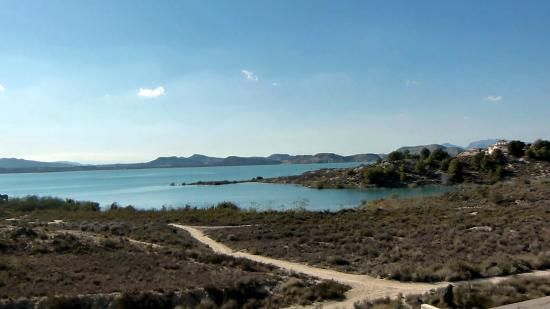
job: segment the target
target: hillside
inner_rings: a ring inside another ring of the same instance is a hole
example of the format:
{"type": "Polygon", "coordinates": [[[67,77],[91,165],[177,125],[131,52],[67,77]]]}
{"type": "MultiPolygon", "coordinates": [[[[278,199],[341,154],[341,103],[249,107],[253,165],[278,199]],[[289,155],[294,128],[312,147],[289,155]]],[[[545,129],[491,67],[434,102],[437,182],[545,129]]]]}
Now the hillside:
{"type": "Polygon", "coordinates": [[[432,144],[428,145],[406,146],[398,148],[396,151],[402,152],[409,151],[410,154],[415,155],[419,155],[422,150],[422,149],[426,148],[432,152],[437,149],[441,149],[447,152],[449,155],[454,156],[464,151],[462,148],[454,146],[447,147],[439,144],[432,144]]]}
{"type": "Polygon", "coordinates": [[[274,154],[269,156],[268,158],[275,160],[281,161],[281,163],[290,164],[300,164],[323,163],[334,163],[357,162],[371,162],[380,159],[380,155],[369,153],[352,155],[348,156],[344,156],[333,153],[320,153],[313,155],[300,155],[278,154],[274,154]]]}
{"type": "Polygon", "coordinates": [[[385,160],[371,165],[363,165],[351,168],[332,168],[309,171],[299,175],[262,179],[261,182],[272,183],[297,184],[316,189],[333,188],[402,187],[406,186],[443,185],[462,183],[491,184],[506,179],[522,177],[545,177],[550,176],[550,142],[539,140],[523,148],[519,154],[513,155],[506,150],[495,151],[491,154],[487,150],[475,153],[467,153],[457,156],[447,152],[448,148],[436,144],[410,147],[402,147],[388,155],[385,160]],[[429,149],[427,153],[419,154],[423,148],[429,149]]]}
{"type": "Polygon", "coordinates": [[[0,158],[0,168],[10,169],[25,168],[41,168],[64,167],[70,167],[75,166],[78,164],[66,162],[45,162],[29,160],[13,158],[0,158]]]}

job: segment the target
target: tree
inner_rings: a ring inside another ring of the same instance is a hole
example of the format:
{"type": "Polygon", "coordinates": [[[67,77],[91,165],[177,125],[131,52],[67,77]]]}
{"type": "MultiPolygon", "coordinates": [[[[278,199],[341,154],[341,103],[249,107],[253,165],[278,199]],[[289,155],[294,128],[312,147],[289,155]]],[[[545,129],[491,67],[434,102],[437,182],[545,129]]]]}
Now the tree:
{"type": "Polygon", "coordinates": [[[509,153],[515,157],[520,158],[521,156],[522,158],[525,153],[525,148],[526,144],[524,142],[517,140],[513,140],[515,141],[510,141],[508,145],[508,149],[509,153]]]}
{"type": "Polygon", "coordinates": [[[480,170],[482,167],[482,163],[484,159],[485,155],[485,153],[483,152],[479,152],[470,158],[469,163],[470,168],[474,170],[480,170]]]}
{"type": "Polygon", "coordinates": [[[503,153],[502,150],[498,149],[496,149],[492,152],[491,156],[494,162],[498,165],[502,165],[506,163],[506,158],[503,153]]]}
{"type": "Polygon", "coordinates": [[[406,164],[402,163],[399,170],[400,174],[400,182],[404,182],[406,179],[405,165],[406,164]]]}
{"type": "Polygon", "coordinates": [[[427,148],[423,148],[420,153],[420,159],[423,160],[424,160],[430,156],[430,150],[427,148]]]}
{"type": "Polygon", "coordinates": [[[496,163],[492,156],[484,154],[483,155],[480,166],[481,168],[481,170],[488,171],[493,170],[497,164],[496,163]]]}
{"type": "Polygon", "coordinates": [[[525,155],[528,157],[532,159],[536,159],[536,153],[533,148],[530,147],[526,150],[525,155]]]}
{"type": "Polygon", "coordinates": [[[424,174],[426,171],[426,166],[423,160],[420,159],[416,162],[415,167],[415,173],[420,174],[424,174]]]}
{"type": "Polygon", "coordinates": [[[501,167],[503,166],[497,166],[496,169],[489,172],[489,179],[493,181],[497,181],[502,179],[504,175],[504,169],[501,167]]]}
{"type": "Polygon", "coordinates": [[[540,148],[537,152],[537,156],[539,160],[550,161],[550,147],[545,146],[545,147],[540,148]]]}
{"type": "Polygon", "coordinates": [[[550,161],[550,141],[545,140],[541,140],[539,139],[534,142],[529,148],[526,153],[529,157],[538,160],[550,161]]]}
{"type": "Polygon", "coordinates": [[[430,155],[429,158],[430,161],[440,161],[449,157],[450,157],[448,153],[444,150],[440,148],[436,148],[430,155]]]}
{"type": "Polygon", "coordinates": [[[446,158],[442,160],[440,164],[440,170],[442,171],[446,171],[448,170],[451,159],[450,158],[446,158]]]}
{"type": "Polygon", "coordinates": [[[393,165],[387,167],[375,166],[365,168],[364,173],[363,171],[364,182],[368,184],[373,184],[377,186],[395,186],[399,184],[400,176],[396,169],[393,165]]]}
{"type": "Polygon", "coordinates": [[[402,152],[398,151],[394,151],[388,154],[388,160],[391,162],[399,161],[404,159],[404,154],[402,152]]]}
{"type": "Polygon", "coordinates": [[[382,167],[378,166],[373,166],[375,167],[369,167],[365,169],[363,173],[364,181],[368,184],[373,184],[378,185],[383,183],[384,179],[384,170],[382,167]]]}
{"type": "Polygon", "coordinates": [[[463,179],[461,162],[457,159],[452,159],[449,165],[448,173],[451,180],[455,182],[461,182],[463,179]]]}

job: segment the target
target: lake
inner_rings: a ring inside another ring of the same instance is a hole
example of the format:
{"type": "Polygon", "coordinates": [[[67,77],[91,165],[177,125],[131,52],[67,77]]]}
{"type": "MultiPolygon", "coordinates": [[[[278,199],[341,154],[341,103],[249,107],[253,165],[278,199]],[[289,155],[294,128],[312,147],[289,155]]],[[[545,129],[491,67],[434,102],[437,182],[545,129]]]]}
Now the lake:
{"type": "Polygon", "coordinates": [[[103,207],[115,202],[123,206],[132,205],[137,208],[146,209],[169,207],[181,207],[187,205],[202,207],[214,205],[222,201],[231,201],[244,208],[270,209],[281,210],[300,207],[312,210],[334,210],[357,206],[363,201],[389,197],[395,194],[404,197],[441,194],[450,190],[445,187],[378,189],[357,190],[347,189],[317,190],[294,185],[246,183],[218,186],[169,186],[170,183],[223,180],[242,180],[260,176],[265,178],[300,174],[307,171],[323,168],[339,168],[356,166],[360,163],[337,163],[333,164],[308,164],[210,167],[88,171],[46,173],[0,174],[0,193],[12,196],[38,195],[43,196],[52,196],[99,202],[103,207]]]}

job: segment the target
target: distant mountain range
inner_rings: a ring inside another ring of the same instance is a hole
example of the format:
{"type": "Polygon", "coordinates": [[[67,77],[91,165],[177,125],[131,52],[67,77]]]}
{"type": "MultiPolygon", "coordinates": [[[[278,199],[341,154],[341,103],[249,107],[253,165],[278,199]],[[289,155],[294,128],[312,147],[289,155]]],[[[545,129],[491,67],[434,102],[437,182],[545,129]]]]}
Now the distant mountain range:
{"type": "Polygon", "coordinates": [[[501,139],[488,139],[484,140],[481,140],[473,142],[472,142],[465,148],[469,149],[486,148],[490,146],[495,144],[496,142],[500,140],[501,139]]]}
{"type": "Polygon", "coordinates": [[[146,163],[142,163],[143,168],[158,168],[181,167],[190,167],[213,166],[227,166],[250,165],[268,165],[281,164],[281,161],[263,157],[244,157],[230,156],[225,158],[211,157],[196,154],[190,157],[160,157],[152,161],[146,163]]]}
{"type": "MultiPolygon", "coordinates": [[[[204,156],[206,155],[195,154],[189,157],[160,157],[154,160],[144,163],[122,164],[90,165],[85,165],[73,162],[62,161],[58,162],[44,162],[12,158],[0,158],[0,173],[31,172],[50,172],[63,171],[96,170],[133,169],[156,168],[196,167],[221,166],[260,165],[293,164],[330,163],[363,162],[373,162],[386,156],[383,154],[377,154],[369,153],[344,156],[332,153],[319,153],[314,155],[305,155],[273,154],[267,157],[248,157],[230,156],[225,158],[204,156]]],[[[499,139],[488,139],[472,142],[467,147],[463,147],[448,143],[400,147],[397,151],[403,151],[407,150],[412,154],[419,154],[423,148],[427,148],[432,151],[438,148],[443,149],[453,156],[467,149],[480,148],[485,148],[496,143],[499,139]]]]}
{"type": "Polygon", "coordinates": [[[189,157],[160,157],[152,161],[143,164],[146,168],[161,167],[186,167],[209,166],[227,166],[250,165],[265,165],[290,164],[334,163],[357,162],[364,162],[375,161],[379,159],[381,155],[373,154],[360,154],[348,156],[344,156],[332,153],[320,153],[313,155],[300,155],[278,154],[273,154],[267,157],[246,157],[230,156],[225,158],[211,157],[196,154],[189,157]]]}
{"type": "Polygon", "coordinates": [[[302,155],[274,154],[268,157],[246,157],[230,156],[225,158],[213,157],[197,154],[187,157],[160,157],[154,160],[144,163],[122,164],[90,165],[83,165],[78,163],[68,162],[45,162],[17,159],[0,159],[0,173],[23,172],[49,172],[62,171],[95,170],[132,169],[155,168],[199,167],[216,166],[268,165],[289,164],[330,163],[361,162],[375,161],[381,158],[381,155],[367,153],[348,156],[343,156],[332,153],[320,153],[313,155],[302,155]]]}
{"type": "Polygon", "coordinates": [[[28,160],[12,158],[0,158],[0,168],[51,168],[68,167],[77,166],[80,164],[69,162],[44,162],[28,160]]]}

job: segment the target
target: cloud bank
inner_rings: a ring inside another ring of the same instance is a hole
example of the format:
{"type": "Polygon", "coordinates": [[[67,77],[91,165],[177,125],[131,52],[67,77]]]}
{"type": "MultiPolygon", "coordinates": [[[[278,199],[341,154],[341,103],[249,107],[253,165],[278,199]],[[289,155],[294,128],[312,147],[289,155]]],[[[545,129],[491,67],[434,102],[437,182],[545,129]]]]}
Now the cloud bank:
{"type": "Polygon", "coordinates": [[[0,93],[4,92],[6,89],[1,83],[0,86],[0,93]]]}
{"type": "Polygon", "coordinates": [[[153,89],[149,88],[140,88],[138,94],[138,96],[148,98],[156,98],[165,95],[165,91],[164,87],[160,86],[157,86],[159,87],[153,89]]]}

